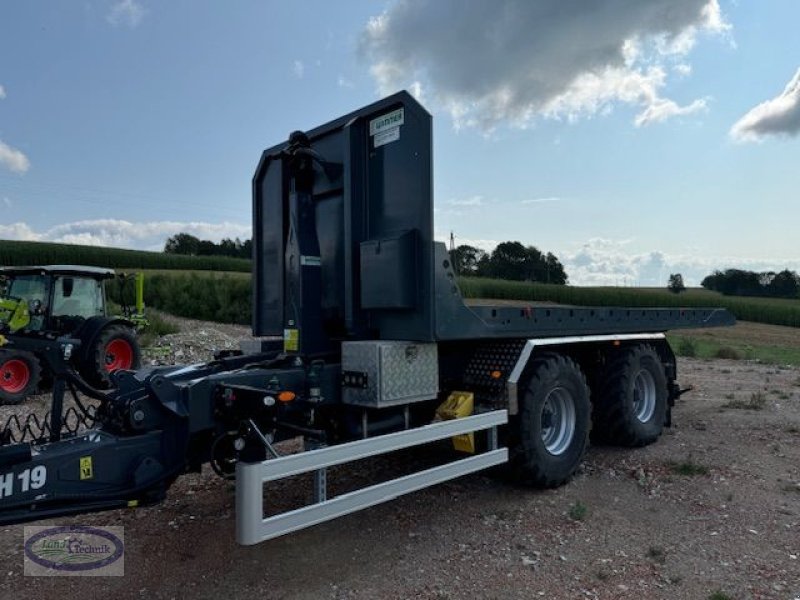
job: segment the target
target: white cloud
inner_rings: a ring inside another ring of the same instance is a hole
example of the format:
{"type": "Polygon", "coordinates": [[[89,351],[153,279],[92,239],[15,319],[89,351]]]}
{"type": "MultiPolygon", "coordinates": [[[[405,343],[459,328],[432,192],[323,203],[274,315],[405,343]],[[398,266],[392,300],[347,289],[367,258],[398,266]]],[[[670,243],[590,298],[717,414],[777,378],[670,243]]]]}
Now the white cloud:
{"type": "MultiPolygon", "coordinates": [[[[613,240],[594,238],[585,243],[575,252],[557,253],[563,264],[572,285],[604,285],[665,287],[670,273],[681,273],[687,285],[698,286],[703,278],[718,269],[739,268],[756,271],[780,271],[787,267],[787,261],[772,261],[737,257],[711,256],[700,254],[669,254],[658,251],[634,252],[630,249],[631,240],[613,240]]],[[[797,269],[800,264],[799,258],[793,261],[788,261],[790,269],[797,269]]]]}
{"type": "Polygon", "coordinates": [[[465,198],[456,198],[448,200],[447,204],[454,206],[471,207],[475,207],[484,205],[484,200],[483,196],[479,195],[475,195],[465,198]]]}
{"type": "Polygon", "coordinates": [[[6,97],[6,93],[5,89],[1,84],[0,87],[0,99],[5,99],[6,97]]]}
{"type": "Polygon", "coordinates": [[[124,25],[132,29],[137,27],[142,20],[146,12],[142,5],[135,0],[120,0],[113,5],[107,16],[107,21],[115,27],[124,25]]]}
{"type": "Polygon", "coordinates": [[[723,34],[729,30],[716,0],[608,0],[587,6],[581,2],[565,3],[561,0],[510,0],[502,3],[486,0],[463,3],[459,0],[395,0],[384,13],[370,20],[361,39],[361,52],[371,63],[371,72],[382,94],[413,86],[418,93],[423,87],[430,98],[450,113],[456,127],[475,126],[490,130],[502,123],[524,128],[540,117],[575,119],[605,113],[619,103],[639,107],[638,126],[705,109],[704,98],[682,105],[662,95],[667,82],[667,68],[674,64],[686,65],[685,59],[703,33],[723,34]]]}
{"type": "Polygon", "coordinates": [[[1,140],[0,141],[0,164],[15,173],[24,173],[28,171],[30,167],[30,162],[28,158],[23,152],[8,145],[1,140]]]}
{"type": "Polygon", "coordinates": [[[671,100],[663,98],[657,98],[643,111],[636,117],[635,124],[638,126],[661,122],[673,117],[687,115],[707,110],[707,99],[697,99],[688,105],[680,106],[671,100]]]}
{"type": "Polygon", "coordinates": [[[562,199],[558,197],[541,197],[539,198],[533,198],[522,200],[521,204],[525,205],[529,205],[544,204],[549,203],[560,202],[562,199]]]}
{"type": "Polygon", "coordinates": [[[733,126],[730,131],[731,138],[741,142],[759,141],[768,136],[796,136],[800,131],[800,68],[781,94],[754,107],[738,121],[733,126]]]}
{"type": "Polygon", "coordinates": [[[354,83],[350,80],[346,78],[342,75],[339,75],[337,82],[338,86],[342,88],[352,88],[354,87],[354,83]]]}
{"type": "Polygon", "coordinates": [[[300,60],[294,60],[292,67],[293,74],[299,79],[303,78],[305,72],[305,68],[304,63],[300,60]]]}
{"type": "Polygon", "coordinates": [[[167,238],[181,232],[188,233],[199,238],[218,242],[223,238],[248,238],[252,235],[250,225],[226,222],[220,223],[164,221],[136,222],[113,219],[97,219],[66,223],[44,230],[36,231],[26,223],[22,222],[5,225],[0,224],[0,238],[5,239],[33,241],[43,241],[152,250],[162,250],[167,238]]]}

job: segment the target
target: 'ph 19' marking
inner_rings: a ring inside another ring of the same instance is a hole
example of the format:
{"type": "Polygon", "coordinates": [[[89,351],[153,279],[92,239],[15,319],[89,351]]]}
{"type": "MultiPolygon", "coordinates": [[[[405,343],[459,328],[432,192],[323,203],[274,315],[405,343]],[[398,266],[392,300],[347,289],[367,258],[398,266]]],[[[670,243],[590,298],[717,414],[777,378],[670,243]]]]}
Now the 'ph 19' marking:
{"type": "Polygon", "coordinates": [[[11,496],[16,492],[24,493],[32,490],[36,490],[41,488],[45,485],[47,477],[46,467],[43,465],[39,465],[30,469],[25,469],[16,475],[16,480],[18,483],[15,490],[15,479],[13,471],[0,476],[0,499],[11,496]]]}

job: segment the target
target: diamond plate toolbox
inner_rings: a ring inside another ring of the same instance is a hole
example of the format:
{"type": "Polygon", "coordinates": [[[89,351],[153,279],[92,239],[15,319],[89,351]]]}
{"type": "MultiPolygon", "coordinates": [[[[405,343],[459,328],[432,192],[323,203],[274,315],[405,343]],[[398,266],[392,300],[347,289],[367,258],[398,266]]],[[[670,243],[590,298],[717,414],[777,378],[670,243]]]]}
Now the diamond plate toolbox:
{"type": "Polygon", "coordinates": [[[438,395],[438,356],[436,343],[417,343],[401,341],[358,341],[342,343],[342,369],[343,403],[375,408],[392,406],[433,399],[438,395]]]}

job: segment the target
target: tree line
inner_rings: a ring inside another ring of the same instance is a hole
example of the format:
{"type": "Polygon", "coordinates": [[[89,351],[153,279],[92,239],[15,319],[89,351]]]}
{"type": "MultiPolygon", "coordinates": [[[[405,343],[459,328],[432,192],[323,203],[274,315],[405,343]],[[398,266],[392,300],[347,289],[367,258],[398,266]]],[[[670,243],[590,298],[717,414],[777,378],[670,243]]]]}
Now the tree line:
{"type": "Polygon", "coordinates": [[[702,280],[701,284],[704,288],[719,292],[725,295],[772,297],[785,298],[800,298],[800,276],[795,272],[787,269],[776,273],[772,271],[762,272],[757,272],[735,269],[728,269],[724,271],[717,270],[702,280]]]}
{"type": "Polygon", "coordinates": [[[508,241],[499,244],[491,253],[469,245],[460,245],[451,251],[451,260],[457,274],[463,276],[472,276],[521,281],[530,281],[563,285],[568,282],[568,276],[558,258],[550,252],[545,253],[533,246],[525,246],[517,241],[508,241]]]}
{"type": "Polygon", "coordinates": [[[164,253],[171,254],[197,256],[224,256],[252,259],[252,241],[248,239],[243,241],[238,238],[233,239],[225,238],[218,244],[208,240],[202,240],[188,233],[179,233],[167,239],[164,249],[164,253]]]}

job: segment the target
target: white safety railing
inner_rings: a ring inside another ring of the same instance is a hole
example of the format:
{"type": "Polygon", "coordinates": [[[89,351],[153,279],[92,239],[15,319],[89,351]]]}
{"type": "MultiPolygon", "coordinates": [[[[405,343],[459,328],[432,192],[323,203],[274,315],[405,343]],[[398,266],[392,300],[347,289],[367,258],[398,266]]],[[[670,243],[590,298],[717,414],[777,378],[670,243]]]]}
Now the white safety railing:
{"type": "Polygon", "coordinates": [[[463,418],[435,423],[421,427],[309,451],[256,463],[238,463],[236,473],[236,539],[239,544],[251,545],[348,514],[436,484],[507,462],[509,450],[497,447],[497,426],[507,423],[508,415],[507,410],[497,410],[463,418]],[[463,434],[489,429],[489,446],[486,452],[451,462],[327,499],[326,468],[463,434]],[[264,483],[312,471],[315,475],[314,503],[300,508],[268,517],[264,517],[264,483]]]}

